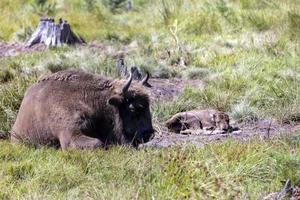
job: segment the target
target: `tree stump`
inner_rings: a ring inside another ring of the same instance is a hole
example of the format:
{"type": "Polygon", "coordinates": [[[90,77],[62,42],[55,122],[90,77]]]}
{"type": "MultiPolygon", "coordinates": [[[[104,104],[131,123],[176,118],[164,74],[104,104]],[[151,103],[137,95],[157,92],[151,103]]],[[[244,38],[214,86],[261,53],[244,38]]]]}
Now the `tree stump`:
{"type": "Polygon", "coordinates": [[[72,31],[70,26],[66,20],[59,19],[59,23],[55,25],[55,22],[53,18],[41,18],[37,28],[34,32],[29,40],[26,45],[27,47],[31,47],[36,44],[41,43],[43,43],[48,46],[60,46],[63,44],[70,44],[68,45],[86,43],[83,38],[79,37],[72,31]]]}

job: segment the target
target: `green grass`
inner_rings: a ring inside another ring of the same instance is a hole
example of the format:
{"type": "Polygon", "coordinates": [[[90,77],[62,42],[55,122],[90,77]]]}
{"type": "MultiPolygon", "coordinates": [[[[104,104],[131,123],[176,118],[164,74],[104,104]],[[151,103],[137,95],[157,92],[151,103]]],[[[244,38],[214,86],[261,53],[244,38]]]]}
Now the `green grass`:
{"type": "Polygon", "coordinates": [[[233,141],[228,141],[222,144],[213,144],[200,149],[190,146],[179,148],[134,150],[122,147],[115,147],[109,150],[85,151],[68,151],[64,152],[49,148],[34,149],[21,145],[17,145],[6,142],[1,142],[0,157],[2,161],[0,165],[1,188],[0,195],[2,199],[141,199],[181,199],[185,198],[198,199],[260,199],[270,192],[279,190],[282,186],[284,181],[290,178],[294,183],[300,174],[299,133],[291,137],[284,136],[274,140],[264,141],[257,139],[244,143],[233,141]]]}
{"type": "MultiPolygon", "coordinates": [[[[128,66],[136,65],[156,78],[177,78],[203,81],[204,88],[185,88],[183,94],[173,101],[167,102],[159,100],[152,102],[151,109],[155,128],[160,130],[164,121],[175,113],[195,108],[217,108],[228,112],[233,120],[248,121],[270,117],[280,123],[300,124],[300,67],[300,0],[294,0],[214,0],[210,1],[204,0],[175,0],[135,0],[133,10],[126,12],[123,8],[124,4],[115,4],[106,0],[0,0],[0,42],[24,42],[37,25],[40,16],[44,15],[67,19],[76,33],[84,37],[88,43],[94,42],[101,44],[103,48],[73,47],[52,48],[48,51],[0,58],[0,132],[8,133],[14,121],[25,90],[42,75],[64,69],[77,68],[115,78],[116,55],[125,52],[125,60],[128,66]],[[183,67],[178,66],[178,61],[181,56],[187,65],[183,67]]],[[[284,180],[291,178],[294,182],[299,176],[299,133],[294,136],[289,136],[269,141],[254,140],[241,143],[234,141],[228,141],[222,144],[212,144],[200,149],[191,146],[179,148],[137,150],[118,147],[108,150],[63,152],[45,148],[37,149],[11,144],[7,141],[1,141],[0,156],[0,199],[187,199],[260,199],[268,193],[280,189],[284,180]]]]}

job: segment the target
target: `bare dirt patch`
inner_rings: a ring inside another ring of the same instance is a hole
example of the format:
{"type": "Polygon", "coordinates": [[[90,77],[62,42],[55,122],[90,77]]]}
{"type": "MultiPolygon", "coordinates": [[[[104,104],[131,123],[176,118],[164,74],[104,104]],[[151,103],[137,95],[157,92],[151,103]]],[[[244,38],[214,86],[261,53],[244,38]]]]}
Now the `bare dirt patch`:
{"type": "Polygon", "coordinates": [[[188,134],[186,135],[173,133],[168,131],[165,129],[156,134],[154,138],[149,142],[145,144],[141,145],[141,148],[146,147],[154,147],[158,148],[176,146],[180,146],[188,144],[194,145],[198,147],[202,147],[207,144],[225,141],[229,139],[242,141],[248,141],[253,138],[267,139],[271,139],[277,136],[284,134],[289,134],[295,131],[300,130],[300,125],[297,126],[289,124],[279,124],[272,120],[258,120],[254,122],[240,123],[233,123],[231,124],[234,130],[231,132],[225,133],[221,133],[217,131],[202,131],[203,134],[188,134]]]}
{"type": "Polygon", "coordinates": [[[35,52],[44,51],[48,49],[46,45],[42,44],[38,44],[30,48],[26,47],[24,44],[20,43],[0,43],[0,58],[3,57],[15,56],[20,54],[23,53],[30,53],[35,52]]]}

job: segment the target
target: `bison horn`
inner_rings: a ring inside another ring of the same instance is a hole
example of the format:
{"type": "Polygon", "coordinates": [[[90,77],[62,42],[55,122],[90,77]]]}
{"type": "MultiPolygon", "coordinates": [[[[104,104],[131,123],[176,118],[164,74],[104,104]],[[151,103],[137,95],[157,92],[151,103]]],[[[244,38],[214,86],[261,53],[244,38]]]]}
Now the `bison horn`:
{"type": "Polygon", "coordinates": [[[130,71],[130,75],[128,80],[125,84],[122,90],[123,94],[127,92],[129,88],[132,81],[132,77],[133,79],[132,74],[130,71]]]}
{"type": "Polygon", "coordinates": [[[149,72],[146,72],[146,76],[141,80],[141,84],[147,87],[152,87],[148,82],[149,76],[150,78],[149,72]]]}

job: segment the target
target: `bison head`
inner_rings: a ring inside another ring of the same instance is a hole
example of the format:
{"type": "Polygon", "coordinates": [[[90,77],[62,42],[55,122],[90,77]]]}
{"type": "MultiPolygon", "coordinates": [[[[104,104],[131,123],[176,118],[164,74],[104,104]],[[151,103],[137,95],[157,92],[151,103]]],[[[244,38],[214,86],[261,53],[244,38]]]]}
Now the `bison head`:
{"type": "Polygon", "coordinates": [[[149,99],[148,95],[143,92],[142,93],[142,89],[135,85],[131,90],[129,90],[132,80],[132,73],[127,81],[124,85],[121,91],[115,93],[108,101],[109,104],[115,107],[115,109],[118,113],[119,121],[117,126],[122,126],[118,127],[122,132],[125,136],[126,140],[130,141],[135,147],[140,143],[148,142],[154,134],[154,128],[153,130],[151,115],[149,107],[149,99]]]}

